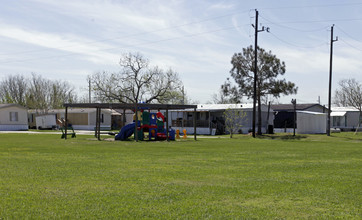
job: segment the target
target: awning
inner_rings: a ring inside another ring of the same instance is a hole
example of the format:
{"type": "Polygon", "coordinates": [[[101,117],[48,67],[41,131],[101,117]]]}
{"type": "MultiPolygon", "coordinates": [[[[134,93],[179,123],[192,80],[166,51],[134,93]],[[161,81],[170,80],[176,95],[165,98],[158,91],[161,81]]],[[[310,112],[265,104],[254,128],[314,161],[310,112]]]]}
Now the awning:
{"type": "Polygon", "coordinates": [[[329,114],[333,117],[338,116],[340,117],[345,116],[346,112],[331,112],[331,114],[329,114]]]}

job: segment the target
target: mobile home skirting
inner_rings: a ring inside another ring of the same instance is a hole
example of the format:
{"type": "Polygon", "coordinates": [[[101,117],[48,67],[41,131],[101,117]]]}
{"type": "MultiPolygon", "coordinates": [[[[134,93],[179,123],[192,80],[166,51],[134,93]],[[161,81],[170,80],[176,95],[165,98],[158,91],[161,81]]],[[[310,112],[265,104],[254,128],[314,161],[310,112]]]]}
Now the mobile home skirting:
{"type": "Polygon", "coordinates": [[[0,131],[21,131],[28,130],[28,125],[26,124],[18,124],[16,125],[0,125],[0,131]]]}

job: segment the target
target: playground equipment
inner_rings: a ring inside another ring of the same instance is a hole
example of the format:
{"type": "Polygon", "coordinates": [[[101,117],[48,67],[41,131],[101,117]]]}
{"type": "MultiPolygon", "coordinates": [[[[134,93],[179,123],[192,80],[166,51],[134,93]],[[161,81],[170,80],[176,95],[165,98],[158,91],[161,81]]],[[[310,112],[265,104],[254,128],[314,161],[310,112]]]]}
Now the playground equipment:
{"type": "Polygon", "coordinates": [[[183,139],[187,139],[187,130],[185,129],[183,129],[183,139]]]}
{"type": "MultiPolygon", "coordinates": [[[[148,135],[148,140],[167,140],[165,125],[164,120],[165,122],[165,117],[161,112],[153,113],[147,111],[143,111],[141,117],[136,117],[139,119],[137,123],[138,140],[144,140],[148,135]],[[145,135],[146,132],[146,137],[145,135]]],[[[115,140],[125,140],[133,134],[135,130],[135,122],[125,126],[121,128],[120,132],[115,136],[115,140]]],[[[168,133],[169,133],[168,140],[175,140],[175,130],[170,128],[168,133]]]]}
{"type": "Polygon", "coordinates": [[[176,139],[180,139],[180,130],[178,128],[176,131],[176,139]]]}

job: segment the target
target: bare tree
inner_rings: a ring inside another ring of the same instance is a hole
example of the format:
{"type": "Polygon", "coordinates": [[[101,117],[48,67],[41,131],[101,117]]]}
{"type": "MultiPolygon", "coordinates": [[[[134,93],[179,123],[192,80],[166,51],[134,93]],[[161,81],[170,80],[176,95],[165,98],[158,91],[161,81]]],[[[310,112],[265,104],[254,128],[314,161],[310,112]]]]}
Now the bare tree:
{"type": "Polygon", "coordinates": [[[338,106],[350,106],[356,108],[359,112],[359,119],[356,131],[357,132],[362,120],[362,84],[357,81],[354,79],[345,79],[340,81],[339,82],[339,86],[340,88],[335,91],[334,103],[338,106]]]}
{"type": "Polygon", "coordinates": [[[68,83],[65,81],[61,81],[57,80],[57,81],[50,82],[49,101],[50,99],[49,107],[53,109],[62,108],[64,103],[71,103],[77,100],[77,97],[73,87],[68,83]]]}
{"type": "Polygon", "coordinates": [[[244,118],[246,117],[246,112],[243,111],[239,109],[232,109],[228,108],[230,109],[225,110],[224,114],[225,122],[225,128],[230,134],[230,138],[232,138],[235,133],[239,132],[242,126],[244,118]]]}
{"type": "Polygon", "coordinates": [[[1,82],[0,83],[0,101],[4,103],[15,103],[19,104],[23,106],[26,106],[26,93],[28,88],[28,84],[26,79],[21,75],[17,75],[11,76],[11,75],[1,82]]]}
{"type": "Polygon", "coordinates": [[[39,110],[46,111],[49,107],[50,100],[48,95],[50,90],[50,88],[49,81],[34,73],[32,73],[32,77],[30,81],[29,89],[27,93],[27,104],[28,108],[33,109],[39,110]]]}
{"type": "Polygon", "coordinates": [[[168,102],[173,100],[173,96],[180,95],[182,86],[182,83],[178,76],[179,75],[170,69],[166,71],[163,70],[158,67],[149,67],[149,60],[145,58],[139,53],[129,53],[123,55],[120,60],[120,65],[122,68],[121,72],[117,73],[110,73],[104,72],[100,73],[96,73],[91,76],[92,80],[92,87],[96,95],[96,98],[100,101],[127,103],[137,103],[141,101],[148,103],[154,102],[163,103],[168,102]]]}
{"type": "Polygon", "coordinates": [[[4,103],[16,103],[22,105],[31,109],[37,109],[43,111],[50,109],[63,108],[63,103],[68,102],[72,102],[76,100],[76,95],[73,87],[68,82],[64,81],[54,81],[46,79],[39,75],[32,73],[31,78],[27,78],[21,75],[8,76],[7,78],[0,83],[0,101],[4,103]]]}

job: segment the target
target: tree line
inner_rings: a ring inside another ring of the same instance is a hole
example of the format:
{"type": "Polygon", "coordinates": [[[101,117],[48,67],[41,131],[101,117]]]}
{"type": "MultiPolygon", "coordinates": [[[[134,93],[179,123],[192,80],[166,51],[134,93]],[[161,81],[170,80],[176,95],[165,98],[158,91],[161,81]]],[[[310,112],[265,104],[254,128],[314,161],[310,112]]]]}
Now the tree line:
{"type": "MultiPolygon", "coordinates": [[[[152,66],[149,60],[139,53],[124,53],[119,60],[121,71],[112,73],[104,71],[87,76],[91,83],[93,102],[139,103],[137,102],[153,103],[186,104],[192,102],[185,93],[182,81],[177,73],[170,68],[165,70],[157,66],[152,66]]],[[[22,75],[11,75],[0,81],[0,103],[16,103],[28,108],[41,110],[63,108],[63,103],[82,102],[90,102],[85,98],[79,98],[73,86],[65,81],[46,79],[39,75],[32,73],[29,78],[22,75]]],[[[258,104],[258,133],[261,133],[261,103],[271,96],[278,98],[281,94],[285,95],[296,94],[298,87],[293,83],[282,78],[286,71],[285,63],[270,52],[258,47],[258,61],[257,91],[256,96],[258,104]]],[[[218,104],[235,103],[242,103],[242,97],[253,98],[254,67],[254,47],[250,46],[232,56],[230,75],[234,82],[228,78],[221,86],[218,94],[214,94],[213,102],[218,104]]],[[[348,79],[340,82],[335,94],[335,104],[345,106],[352,106],[362,112],[362,104],[361,83],[354,79],[348,79]]]]}
{"type": "Polygon", "coordinates": [[[0,103],[16,103],[21,105],[30,109],[44,110],[51,109],[63,108],[63,103],[67,102],[71,103],[77,100],[76,94],[72,85],[65,81],[56,80],[52,80],[46,79],[39,75],[32,73],[30,77],[26,77],[20,74],[16,75],[10,75],[8,76],[0,82],[0,103]]]}
{"type": "MultiPolygon", "coordinates": [[[[140,102],[151,103],[186,104],[190,102],[184,90],[183,82],[179,77],[178,73],[170,68],[165,70],[157,66],[151,66],[150,61],[139,53],[128,53],[122,55],[119,62],[121,69],[119,72],[98,72],[88,76],[91,86],[92,102],[99,102],[136,103],[140,102]]],[[[8,76],[0,82],[0,103],[16,103],[28,108],[45,112],[49,109],[54,109],[63,108],[63,103],[72,103],[76,102],[83,103],[90,102],[90,100],[84,97],[78,97],[74,87],[66,81],[46,79],[39,75],[32,73],[30,77],[26,77],[21,74],[8,76]]]]}

